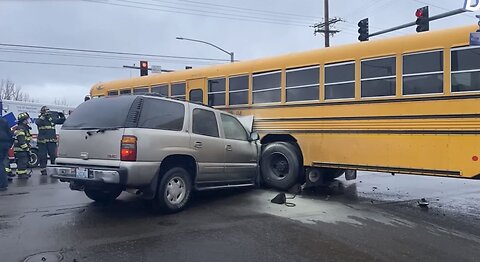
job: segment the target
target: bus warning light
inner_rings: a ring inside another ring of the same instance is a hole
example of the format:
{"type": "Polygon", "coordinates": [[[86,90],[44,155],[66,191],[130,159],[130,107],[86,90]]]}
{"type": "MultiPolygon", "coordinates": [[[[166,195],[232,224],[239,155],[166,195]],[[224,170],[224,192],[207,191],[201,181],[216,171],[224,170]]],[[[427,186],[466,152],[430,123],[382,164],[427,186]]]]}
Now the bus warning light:
{"type": "Polygon", "coordinates": [[[478,161],[479,160],[478,156],[473,156],[472,159],[474,161],[478,161]]]}

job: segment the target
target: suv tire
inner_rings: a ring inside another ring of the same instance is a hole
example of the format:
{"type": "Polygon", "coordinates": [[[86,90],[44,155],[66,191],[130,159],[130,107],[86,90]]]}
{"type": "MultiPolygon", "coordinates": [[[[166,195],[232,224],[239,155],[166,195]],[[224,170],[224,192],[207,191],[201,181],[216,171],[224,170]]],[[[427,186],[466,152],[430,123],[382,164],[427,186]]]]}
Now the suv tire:
{"type": "Polygon", "coordinates": [[[89,188],[85,188],[84,191],[87,197],[97,202],[109,202],[113,201],[122,193],[122,189],[111,189],[113,188],[107,189],[100,189],[94,188],[96,189],[89,188]]]}
{"type": "Polygon", "coordinates": [[[301,157],[297,148],[289,142],[275,142],[267,145],[263,148],[260,162],[261,170],[261,174],[264,182],[267,186],[282,190],[287,190],[297,183],[301,177],[302,173],[301,174],[302,168],[301,157]]]}
{"type": "Polygon", "coordinates": [[[183,210],[186,206],[189,200],[191,194],[192,188],[192,180],[190,175],[184,168],[180,167],[173,167],[164,173],[160,180],[159,185],[153,207],[155,211],[159,211],[165,213],[175,213],[183,210]]]}

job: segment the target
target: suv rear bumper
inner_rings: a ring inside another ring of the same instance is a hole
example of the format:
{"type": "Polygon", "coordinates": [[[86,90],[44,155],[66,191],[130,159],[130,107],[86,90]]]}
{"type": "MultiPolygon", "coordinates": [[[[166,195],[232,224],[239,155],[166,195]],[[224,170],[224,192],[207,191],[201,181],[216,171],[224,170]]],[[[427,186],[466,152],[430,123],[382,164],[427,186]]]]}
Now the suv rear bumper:
{"type": "Polygon", "coordinates": [[[126,185],[127,182],[128,172],[126,168],[103,168],[84,166],[55,165],[51,165],[47,167],[47,174],[62,181],[67,182],[78,182],[92,184],[104,184],[102,183],[111,184],[126,185]],[[84,177],[79,177],[77,174],[79,168],[85,168],[88,174],[84,177]]]}

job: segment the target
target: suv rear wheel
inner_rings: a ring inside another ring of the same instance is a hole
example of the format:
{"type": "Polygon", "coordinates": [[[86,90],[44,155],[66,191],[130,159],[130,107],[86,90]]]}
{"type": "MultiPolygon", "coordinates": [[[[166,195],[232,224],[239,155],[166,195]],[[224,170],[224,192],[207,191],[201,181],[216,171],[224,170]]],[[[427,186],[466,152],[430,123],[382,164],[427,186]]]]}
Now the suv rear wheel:
{"type": "Polygon", "coordinates": [[[189,200],[191,194],[192,186],[192,182],[191,178],[189,174],[184,168],[180,167],[174,167],[165,172],[160,181],[156,197],[154,201],[154,209],[166,213],[174,213],[183,210],[186,206],[189,200]]]}
{"type": "Polygon", "coordinates": [[[100,202],[109,202],[114,200],[122,193],[122,189],[110,188],[109,189],[85,188],[84,191],[87,197],[95,201],[100,202]]]}

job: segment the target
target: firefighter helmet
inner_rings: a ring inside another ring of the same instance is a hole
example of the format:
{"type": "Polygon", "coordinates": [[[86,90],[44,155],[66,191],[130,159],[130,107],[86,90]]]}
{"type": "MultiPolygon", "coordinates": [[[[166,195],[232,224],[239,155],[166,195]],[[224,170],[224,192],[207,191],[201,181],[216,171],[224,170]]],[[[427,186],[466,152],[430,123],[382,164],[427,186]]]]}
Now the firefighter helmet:
{"type": "Polygon", "coordinates": [[[23,113],[19,113],[17,117],[17,121],[20,122],[26,120],[30,118],[28,113],[26,112],[21,112],[23,113]]]}

